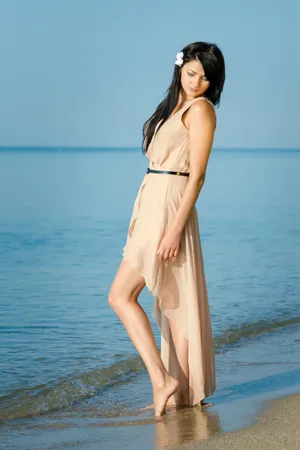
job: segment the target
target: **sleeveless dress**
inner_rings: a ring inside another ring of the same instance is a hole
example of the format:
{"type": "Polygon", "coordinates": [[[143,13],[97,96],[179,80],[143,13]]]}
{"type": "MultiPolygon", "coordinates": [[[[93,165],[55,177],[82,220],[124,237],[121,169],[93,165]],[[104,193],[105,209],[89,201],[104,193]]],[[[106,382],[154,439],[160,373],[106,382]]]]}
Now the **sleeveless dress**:
{"type": "MultiPolygon", "coordinates": [[[[213,393],[215,389],[215,368],[214,347],[200,238],[197,212],[194,206],[183,230],[178,254],[175,260],[159,261],[157,251],[161,240],[171,224],[178,208],[189,177],[167,174],[149,173],[144,176],[134,203],[132,215],[130,220],[126,243],[122,251],[122,256],[126,260],[142,274],[149,292],[154,296],[154,305],[152,313],[161,331],[161,357],[166,368],[175,379],[180,370],[176,355],[168,320],[173,320],[177,328],[188,340],[189,387],[189,405],[194,406],[213,393]]],[[[214,109],[214,104],[202,96],[186,102],[184,106],[168,118],[154,135],[148,148],[147,155],[150,169],[189,172],[189,132],[182,122],[182,116],[194,102],[201,100],[208,101],[214,109]]]]}

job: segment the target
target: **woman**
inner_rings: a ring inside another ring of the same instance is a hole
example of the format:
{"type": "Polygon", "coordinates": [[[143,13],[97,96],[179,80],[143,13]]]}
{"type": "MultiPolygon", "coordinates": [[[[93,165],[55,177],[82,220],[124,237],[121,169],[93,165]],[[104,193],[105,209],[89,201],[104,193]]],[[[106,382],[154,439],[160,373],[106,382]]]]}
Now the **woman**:
{"type": "Polygon", "coordinates": [[[109,292],[109,303],[121,320],[144,362],[152,382],[155,417],[164,414],[166,405],[190,405],[203,404],[204,399],[213,394],[215,387],[215,367],[213,342],[197,215],[195,204],[204,182],[216,124],[215,105],[219,104],[225,78],[225,65],[222,53],[216,45],[204,42],[196,42],[186,46],[176,56],[173,78],[165,98],[143,126],[143,150],[149,160],[149,167],[141,185],[134,204],[122,260],[109,292]],[[154,297],[153,315],[161,331],[161,354],[158,350],[148,317],[138,302],[138,297],[145,285],[154,297]]]}

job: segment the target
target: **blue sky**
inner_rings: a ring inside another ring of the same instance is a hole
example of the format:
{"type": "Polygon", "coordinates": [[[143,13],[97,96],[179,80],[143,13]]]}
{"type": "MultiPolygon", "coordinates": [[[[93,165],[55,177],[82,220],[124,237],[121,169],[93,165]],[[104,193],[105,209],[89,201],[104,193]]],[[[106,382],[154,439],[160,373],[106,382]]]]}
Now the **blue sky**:
{"type": "Polygon", "coordinates": [[[215,42],[222,50],[225,58],[227,77],[220,107],[217,111],[218,123],[214,143],[214,147],[299,147],[300,129],[298,122],[300,66],[300,34],[299,29],[300,1],[258,0],[247,1],[229,0],[200,1],[154,0],[150,1],[136,0],[0,0],[0,51],[1,59],[0,82],[1,93],[0,110],[0,145],[95,146],[141,146],[142,126],[162,99],[171,80],[176,53],[190,42],[204,40],[215,42]]]}

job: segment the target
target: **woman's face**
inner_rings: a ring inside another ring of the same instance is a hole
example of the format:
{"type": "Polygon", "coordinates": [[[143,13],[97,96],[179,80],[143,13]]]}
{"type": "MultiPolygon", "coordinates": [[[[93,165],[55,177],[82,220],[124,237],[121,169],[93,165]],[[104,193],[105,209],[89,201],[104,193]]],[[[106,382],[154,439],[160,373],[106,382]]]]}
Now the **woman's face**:
{"type": "Polygon", "coordinates": [[[181,71],[181,85],[184,92],[186,96],[187,100],[195,98],[199,96],[205,92],[209,88],[210,83],[206,77],[204,71],[203,67],[199,61],[195,59],[184,64],[181,71]]]}

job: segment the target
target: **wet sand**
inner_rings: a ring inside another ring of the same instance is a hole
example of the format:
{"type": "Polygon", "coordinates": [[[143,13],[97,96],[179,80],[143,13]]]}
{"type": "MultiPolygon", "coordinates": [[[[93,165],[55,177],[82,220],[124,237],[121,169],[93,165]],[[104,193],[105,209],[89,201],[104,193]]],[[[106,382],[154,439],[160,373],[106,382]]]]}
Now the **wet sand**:
{"type": "MultiPolygon", "coordinates": [[[[216,450],[220,449],[241,450],[271,450],[278,449],[283,450],[287,449],[292,450],[300,449],[300,394],[296,394],[290,396],[268,402],[268,405],[264,407],[264,411],[254,425],[248,428],[229,433],[224,433],[218,436],[214,436],[208,441],[187,447],[190,449],[216,450]]],[[[181,446],[177,449],[188,448],[181,446]]]]}

